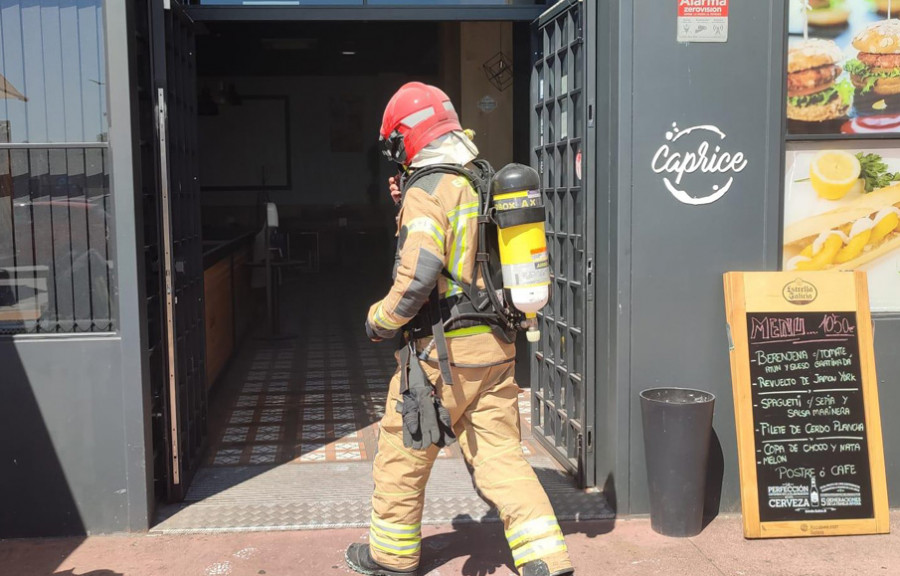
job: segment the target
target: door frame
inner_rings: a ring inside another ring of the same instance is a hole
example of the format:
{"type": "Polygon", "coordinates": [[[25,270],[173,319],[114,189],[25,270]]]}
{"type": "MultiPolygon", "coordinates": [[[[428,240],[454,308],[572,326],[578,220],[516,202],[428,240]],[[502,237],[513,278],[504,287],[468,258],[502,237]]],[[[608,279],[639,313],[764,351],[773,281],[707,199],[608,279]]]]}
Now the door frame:
{"type": "MultiPolygon", "coordinates": [[[[195,23],[218,21],[270,22],[275,21],[450,21],[504,21],[525,23],[532,22],[547,10],[549,6],[495,6],[483,7],[461,6],[416,6],[370,7],[355,6],[335,7],[262,7],[182,6],[178,0],[150,0],[154,7],[154,30],[165,30],[165,11],[178,10],[195,23]],[[162,7],[170,3],[171,7],[162,7]]],[[[172,479],[177,462],[170,461],[168,501],[183,500],[195,469],[179,471],[179,481],[173,484],[172,479]]],[[[155,114],[158,129],[163,127],[159,104],[158,89],[167,86],[168,80],[165,59],[161,65],[155,65],[153,70],[155,114]]],[[[166,42],[164,35],[154,32],[150,40],[154,54],[165,54],[166,42]]],[[[169,451],[176,450],[178,445],[177,430],[174,425],[169,427],[169,435],[165,440],[169,451]]],[[[176,415],[179,411],[176,398],[170,396],[166,401],[167,411],[176,415]]],[[[170,367],[179,365],[176,358],[167,365],[167,391],[178,386],[171,381],[170,367]]],[[[178,327],[172,326],[173,337],[177,341],[178,327]]],[[[165,324],[169,324],[170,314],[166,313],[165,324]]],[[[159,173],[162,166],[158,165],[154,168],[159,173]]]]}
{"type": "MultiPolygon", "coordinates": [[[[596,36],[592,33],[595,3],[581,0],[560,0],[532,24],[531,134],[532,165],[541,173],[542,186],[554,189],[552,198],[545,198],[545,203],[555,211],[574,201],[573,191],[582,198],[582,232],[548,230],[548,246],[551,256],[551,269],[557,270],[554,259],[578,258],[581,250],[580,268],[573,265],[558,278],[553,277],[550,303],[539,316],[545,332],[541,347],[531,351],[532,423],[535,437],[562,466],[574,475],[579,486],[584,488],[596,485],[595,433],[596,359],[594,352],[597,321],[595,314],[597,276],[594,264],[597,232],[595,219],[597,179],[591,159],[596,145],[595,75],[591,72],[592,56],[596,48],[596,36]],[[551,25],[558,36],[557,21],[566,18],[566,46],[553,47],[553,55],[544,54],[544,29],[551,25]],[[560,63],[566,67],[566,91],[554,92],[560,63]],[[581,393],[580,404],[577,391],[572,414],[560,402],[570,403],[567,394],[579,389],[581,393]],[[566,297],[557,300],[560,291],[569,292],[568,299],[578,298],[579,307],[569,301],[565,311],[555,309],[566,303],[566,297]],[[581,157],[581,176],[576,186],[574,171],[576,148],[581,157]],[[555,86],[545,85],[541,74],[548,69],[552,70],[551,80],[555,86]],[[577,334],[581,341],[570,347],[562,343],[567,335],[574,341],[577,334]],[[568,174],[558,184],[554,172],[568,174]],[[571,366],[578,363],[579,352],[582,366],[570,371],[571,366]],[[547,183],[544,167],[555,181],[547,183]],[[544,136],[554,130],[552,139],[545,141],[544,136]],[[577,109],[582,110],[581,122],[577,122],[577,109]],[[576,21],[581,26],[576,31],[570,28],[576,21]],[[557,136],[564,121],[566,132],[557,136]],[[577,85],[577,69],[581,74],[581,84],[577,85]],[[535,111],[542,115],[537,127],[535,111]],[[581,67],[574,55],[580,51],[581,67]],[[572,314],[579,315],[573,328],[572,314]],[[548,112],[554,119],[543,122],[548,112]],[[576,11],[580,13],[577,19],[569,16],[576,11]],[[547,160],[553,163],[552,169],[545,166],[547,160]],[[551,430],[545,430],[548,417],[551,430]],[[559,196],[566,200],[556,204],[559,196]],[[552,157],[547,158],[548,150],[552,150],[552,157]],[[570,122],[573,134],[568,132],[570,122]]],[[[579,215],[571,206],[574,226],[579,215]]]]}
{"type": "Polygon", "coordinates": [[[148,4],[150,27],[150,54],[152,74],[151,96],[156,140],[155,151],[158,203],[159,235],[162,282],[160,298],[163,302],[162,344],[164,349],[163,417],[166,422],[165,446],[160,446],[166,453],[166,500],[181,501],[199,465],[208,439],[207,418],[208,401],[205,382],[205,340],[203,314],[203,275],[199,205],[199,185],[196,181],[197,168],[196,147],[196,126],[185,126],[183,112],[187,110],[186,118],[196,117],[196,64],[196,56],[191,29],[195,24],[178,0],[150,0],[148,4]],[[196,206],[180,206],[185,197],[189,202],[194,192],[196,206]],[[173,94],[173,84],[177,84],[183,93],[173,94]],[[173,36],[185,31],[185,38],[173,36]]]}
{"type": "Polygon", "coordinates": [[[216,21],[515,21],[532,22],[548,9],[549,5],[519,6],[473,6],[469,5],[451,6],[320,6],[268,7],[192,5],[186,8],[186,12],[195,22],[216,21]]]}

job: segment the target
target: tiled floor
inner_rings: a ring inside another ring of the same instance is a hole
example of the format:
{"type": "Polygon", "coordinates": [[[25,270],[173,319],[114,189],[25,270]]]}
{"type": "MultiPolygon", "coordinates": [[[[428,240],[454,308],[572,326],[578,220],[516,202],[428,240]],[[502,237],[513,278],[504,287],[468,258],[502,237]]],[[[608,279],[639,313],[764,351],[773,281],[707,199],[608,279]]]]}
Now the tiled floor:
{"type": "MultiPolygon", "coordinates": [[[[206,463],[195,475],[184,503],[161,507],[155,532],[178,532],[291,529],[366,525],[372,488],[371,461],[375,455],[377,424],[384,412],[388,381],[396,367],[391,344],[373,344],[366,339],[361,326],[367,307],[359,294],[378,291],[320,276],[282,289],[291,296],[282,303],[283,325],[298,336],[290,341],[248,337],[214,393],[210,409],[211,437],[206,463]]],[[[426,523],[448,522],[462,518],[496,520],[496,513],[476,494],[457,445],[442,449],[426,494],[426,523]]],[[[611,513],[601,493],[582,491],[531,436],[530,392],[519,394],[524,451],[548,493],[560,518],[580,519],[609,517],[611,513]]]]}
{"type": "MultiPolygon", "coordinates": [[[[390,344],[373,344],[358,333],[358,322],[346,325],[337,324],[328,315],[307,309],[307,320],[299,338],[292,340],[248,339],[239,357],[224,380],[215,406],[212,440],[206,464],[210,466],[229,466],[259,464],[313,464],[326,462],[370,460],[375,454],[377,423],[384,413],[387,386],[396,362],[390,344]]],[[[523,431],[523,449],[527,455],[535,452],[530,433],[530,391],[523,390],[520,397],[523,431]]],[[[441,451],[440,458],[461,458],[459,448],[455,445],[441,451]]]]}
{"type": "MultiPolygon", "coordinates": [[[[249,367],[239,379],[238,389],[222,400],[227,406],[220,418],[207,461],[209,466],[227,466],[257,464],[303,464],[340,461],[370,460],[375,451],[377,422],[384,413],[387,383],[393,371],[394,359],[391,350],[361,342],[368,350],[355,349],[351,355],[345,348],[332,351],[326,361],[320,351],[311,350],[307,353],[292,347],[267,348],[257,344],[249,367]],[[347,370],[348,356],[356,358],[365,376],[363,383],[352,383],[347,370]],[[320,358],[325,369],[309,369],[310,360],[317,363],[320,358]]],[[[530,439],[530,391],[524,389],[520,395],[523,430],[523,449],[527,455],[533,452],[530,439]]],[[[440,451],[439,458],[462,457],[456,445],[440,451]]]]}

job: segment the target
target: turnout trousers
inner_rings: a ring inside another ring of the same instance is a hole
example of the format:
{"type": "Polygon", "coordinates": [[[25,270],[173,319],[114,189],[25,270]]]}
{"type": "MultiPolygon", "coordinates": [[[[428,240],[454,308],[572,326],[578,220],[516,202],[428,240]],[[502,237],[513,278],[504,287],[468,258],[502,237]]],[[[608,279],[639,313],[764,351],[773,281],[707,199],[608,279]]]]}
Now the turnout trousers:
{"type": "MultiPolygon", "coordinates": [[[[540,559],[547,563],[551,573],[571,567],[564,539],[548,498],[521,449],[518,398],[519,389],[514,379],[514,359],[496,365],[473,368],[453,366],[454,385],[444,385],[435,362],[422,363],[423,368],[450,414],[461,450],[480,494],[498,509],[516,568],[527,562],[540,559]]],[[[421,523],[426,485],[439,448],[433,445],[426,450],[414,450],[404,447],[400,406],[400,370],[391,379],[385,414],[381,422],[373,475],[375,484],[369,541],[372,558],[383,566],[399,571],[415,569],[419,564],[421,549],[421,523]]],[[[492,335],[453,339],[454,358],[460,365],[461,352],[492,335]]],[[[480,352],[474,351],[474,356],[483,357],[484,347],[480,352]]]]}

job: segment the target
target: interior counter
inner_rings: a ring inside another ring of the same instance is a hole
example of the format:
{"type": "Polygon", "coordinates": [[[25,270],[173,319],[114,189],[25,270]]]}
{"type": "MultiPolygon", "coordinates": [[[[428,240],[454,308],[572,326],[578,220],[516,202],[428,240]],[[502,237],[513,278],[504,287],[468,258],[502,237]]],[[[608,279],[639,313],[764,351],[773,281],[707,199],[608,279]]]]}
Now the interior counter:
{"type": "Polygon", "coordinates": [[[251,285],[251,271],[253,234],[245,234],[231,240],[204,242],[204,287],[206,354],[206,381],[207,389],[212,387],[235,352],[238,344],[251,326],[254,304],[251,285]]]}

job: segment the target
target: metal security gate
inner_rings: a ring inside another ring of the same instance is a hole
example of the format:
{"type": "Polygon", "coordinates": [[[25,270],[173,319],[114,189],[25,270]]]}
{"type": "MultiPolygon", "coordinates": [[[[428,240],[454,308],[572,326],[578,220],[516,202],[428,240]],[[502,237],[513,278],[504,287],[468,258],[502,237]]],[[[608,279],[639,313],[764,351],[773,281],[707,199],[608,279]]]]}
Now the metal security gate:
{"type": "Polygon", "coordinates": [[[191,478],[198,467],[207,436],[207,397],[206,392],[202,246],[196,127],[196,59],[193,23],[176,0],[140,0],[137,4],[137,67],[140,103],[141,159],[142,163],[145,270],[147,300],[148,346],[152,400],[155,491],[158,499],[172,501],[183,499],[191,478]]]}
{"type": "Polygon", "coordinates": [[[540,315],[541,340],[532,359],[532,420],[535,436],[572,473],[582,487],[595,485],[593,424],[594,410],[594,355],[590,352],[594,337],[593,266],[594,227],[590,216],[594,213],[594,189],[589,172],[590,164],[583,161],[591,153],[590,138],[593,121],[586,62],[585,29],[585,3],[579,0],[563,0],[546,12],[536,23],[536,43],[540,50],[533,69],[531,87],[533,114],[531,125],[533,158],[532,164],[541,174],[547,212],[547,239],[552,275],[550,303],[540,315]]]}

